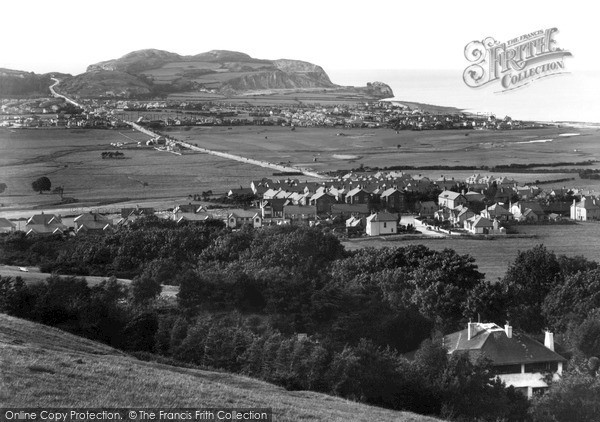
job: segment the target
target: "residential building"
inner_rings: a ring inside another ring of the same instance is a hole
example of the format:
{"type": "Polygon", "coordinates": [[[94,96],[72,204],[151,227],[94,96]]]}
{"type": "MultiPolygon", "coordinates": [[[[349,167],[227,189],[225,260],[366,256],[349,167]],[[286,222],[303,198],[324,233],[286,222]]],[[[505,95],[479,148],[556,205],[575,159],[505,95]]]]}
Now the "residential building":
{"type": "Polygon", "coordinates": [[[345,202],[349,204],[367,204],[370,196],[368,192],[360,187],[356,187],[348,192],[345,197],[345,202]]]}
{"type": "Polygon", "coordinates": [[[499,226],[498,220],[494,219],[493,221],[479,215],[474,216],[464,220],[464,229],[473,234],[490,234],[499,235],[506,234],[506,230],[499,226]]]}
{"type": "Polygon", "coordinates": [[[332,205],[331,210],[331,214],[334,216],[341,216],[347,218],[351,216],[360,217],[365,217],[370,215],[368,204],[351,204],[337,203],[332,205]]]}
{"type": "Polygon", "coordinates": [[[425,201],[421,202],[416,203],[416,210],[419,214],[420,216],[429,217],[433,217],[436,210],[437,212],[438,208],[438,207],[436,203],[432,201],[425,201]]]}
{"type": "Polygon", "coordinates": [[[16,225],[9,220],[4,218],[0,218],[0,233],[7,233],[12,232],[16,230],[16,225]]]}
{"type": "Polygon", "coordinates": [[[102,215],[97,213],[90,212],[88,213],[80,215],[73,220],[75,227],[75,231],[77,234],[84,233],[104,233],[113,231],[113,226],[112,222],[106,217],[102,215]]]}
{"type": "Polygon", "coordinates": [[[366,218],[366,234],[370,236],[376,236],[390,234],[396,234],[397,232],[398,214],[393,214],[384,212],[380,212],[371,215],[366,218]]]}
{"type": "Polygon", "coordinates": [[[244,210],[240,209],[238,210],[234,210],[229,212],[227,216],[226,225],[230,228],[240,228],[247,225],[257,228],[262,227],[262,218],[260,214],[257,210],[244,210]]]}
{"type": "Polygon", "coordinates": [[[260,203],[261,214],[263,219],[268,218],[283,218],[283,208],[287,201],[285,198],[274,198],[270,199],[262,200],[260,203]]]}
{"type": "Polygon", "coordinates": [[[317,218],[317,208],[313,206],[289,205],[285,205],[283,209],[283,219],[287,220],[291,223],[304,223],[308,224],[312,221],[315,221],[317,218]]]}
{"type": "Polygon", "coordinates": [[[173,220],[180,221],[181,219],[189,221],[195,221],[204,220],[206,213],[202,212],[204,209],[201,204],[187,203],[189,204],[183,204],[176,206],[173,210],[173,220]]]}
{"type": "Polygon", "coordinates": [[[513,214],[501,205],[498,203],[493,204],[495,205],[488,206],[484,208],[481,212],[481,216],[486,218],[490,220],[507,221],[513,220],[513,214]]]}
{"type": "Polygon", "coordinates": [[[438,204],[440,208],[446,207],[449,208],[454,208],[460,205],[467,205],[467,199],[463,194],[447,190],[441,193],[438,197],[438,204]]]}
{"type": "Polygon", "coordinates": [[[536,222],[546,220],[546,215],[542,207],[538,202],[526,201],[518,201],[510,206],[510,211],[513,215],[515,220],[520,221],[525,221],[536,222]]]}
{"type": "Polygon", "coordinates": [[[309,205],[316,207],[318,214],[329,213],[331,212],[331,206],[337,202],[336,198],[334,196],[324,192],[320,192],[315,194],[311,196],[309,201],[309,205]]]}
{"type": "Polygon", "coordinates": [[[43,212],[40,214],[34,215],[27,220],[25,228],[26,235],[31,235],[35,234],[39,235],[62,234],[68,229],[62,222],[60,216],[56,216],[53,214],[44,214],[43,212]]]}
{"type": "Polygon", "coordinates": [[[496,374],[506,385],[515,387],[530,399],[536,392],[542,392],[549,387],[546,378],[546,374],[550,374],[553,381],[559,380],[566,359],[554,351],[554,334],[546,331],[544,345],[528,336],[515,330],[507,323],[503,328],[493,323],[476,323],[468,322],[466,329],[444,336],[443,343],[449,354],[465,353],[474,361],[481,357],[489,359],[496,374]]]}
{"type": "Polygon", "coordinates": [[[481,193],[474,191],[468,191],[470,192],[466,192],[465,197],[467,201],[468,204],[477,203],[483,203],[485,199],[485,195],[481,193]]]}
{"type": "Polygon", "coordinates": [[[389,211],[406,212],[407,208],[404,192],[401,191],[394,187],[385,190],[381,193],[380,198],[382,204],[389,211]]]}
{"type": "Polygon", "coordinates": [[[580,201],[573,200],[573,203],[570,208],[570,218],[574,220],[582,221],[595,220],[600,220],[600,207],[596,203],[596,198],[590,198],[582,197],[580,201]]]}

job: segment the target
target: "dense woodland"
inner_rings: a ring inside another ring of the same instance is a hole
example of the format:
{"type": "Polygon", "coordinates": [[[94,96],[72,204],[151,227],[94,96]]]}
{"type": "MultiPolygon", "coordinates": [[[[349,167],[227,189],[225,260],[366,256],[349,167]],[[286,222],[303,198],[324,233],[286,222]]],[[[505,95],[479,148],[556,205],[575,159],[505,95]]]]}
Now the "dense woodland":
{"type": "Polygon", "coordinates": [[[49,237],[29,238],[18,232],[0,237],[0,262],[9,265],[39,265],[43,271],[73,275],[50,277],[46,283],[27,285],[18,278],[0,278],[0,312],[52,325],[133,353],[137,358],[242,373],[294,389],[320,391],[376,405],[434,415],[457,421],[594,421],[600,413],[600,377],[597,370],[600,353],[600,269],[597,263],[578,257],[557,256],[541,245],[520,253],[502,280],[486,280],[471,257],[450,250],[436,251],[420,246],[346,251],[335,236],[322,229],[303,227],[272,227],[231,231],[219,223],[188,222],[182,225],[154,218],[143,218],[127,228],[105,236],[49,237]],[[515,328],[537,336],[545,327],[554,330],[570,363],[562,382],[553,384],[547,393],[529,402],[512,388],[497,381],[488,361],[472,362],[464,356],[447,356],[439,336],[463,328],[468,318],[503,324],[508,319],[515,328]],[[177,284],[180,290],[176,302],[159,296],[163,284],[177,284]],[[113,276],[91,288],[82,275],[113,276]],[[132,278],[130,286],[121,285],[115,277],[132,278]]]}

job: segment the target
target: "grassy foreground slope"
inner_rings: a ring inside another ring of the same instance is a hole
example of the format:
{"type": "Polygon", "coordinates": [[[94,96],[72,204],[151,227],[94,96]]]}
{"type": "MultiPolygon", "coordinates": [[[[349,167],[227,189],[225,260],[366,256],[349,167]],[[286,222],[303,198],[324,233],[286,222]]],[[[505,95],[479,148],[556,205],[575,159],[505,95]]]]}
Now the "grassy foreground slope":
{"type": "Polygon", "coordinates": [[[433,422],[437,419],[406,412],[398,412],[369,406],[322,394],[303,391],[290,391],[264,382],[237,375],[193,369],[185,369],[154,363],[142,362],[104,345],[72,335],[57,329],[0,314],[0,406],[71,407],[273,407],[275,421],[362,421],[433,422]]]}

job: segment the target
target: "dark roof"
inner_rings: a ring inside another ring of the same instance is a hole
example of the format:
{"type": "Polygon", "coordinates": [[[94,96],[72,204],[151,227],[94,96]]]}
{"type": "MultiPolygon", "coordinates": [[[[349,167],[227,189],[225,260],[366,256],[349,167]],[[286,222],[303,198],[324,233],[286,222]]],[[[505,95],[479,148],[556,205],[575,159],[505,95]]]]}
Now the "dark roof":
{"type": "Polygon", "coordinates": [[[57,217],[53,214],[45,214],[40,214],[34,215],[27,221],[27,225],[46,225],[50,224],[50,221],[54,219],[57,223],[61,222],[60,218],[57,217]]]}
{"type": "Polygon", "coordinates": [[[0,227],[16,228],[16,225],[7,219],[3,218],[0,218],[0,227]]]}
{"type": "Polygon", "coordinates": [[[294,215],[298,216],[299,215],[317,215],[317,208],[314,206],[287,205],[286,205],[283,210],[284,216],[294,215]]]}
{"type": "Polygon", "coordinates": [[[378,212],[380,213],[373,214],[367,218],[368,221],[373,222],[385,222],[390,221],[394,222],[398,221],[398,214],[395,214],[383,212],[378,212]]]}
{"type": "Polygon", "coordinates": [[[444,337],[444,343],[450,353],[459,352],[466,352],[475,357],[482,355],[490,359],[494,365],[522,364],[544,362],[561,362],[567,360],[537,341],[518,331],[513,331],[512,337],[508,338],[506,331],[495,324],[477,324],[475,325],[490,327],[478,332],[468,341],[468,328],[448,335],[444,337]]]}
{"type": "Polygon", "coordinates": [[[121,211],[121,216],[122,218],[126,218],[133,215],[137,216],[146,215],[154,215],[155,212],[153,207],[137,207],[135,208],[122,208],[121,211]]]}
{"type": "Polygon", "coordinates": [[[366,215],[370,214],[368,204],[346,204],[336,203],[332,204],[331,211],[332,214],[352,214],[350,213],[366,214],[366,215]]]}

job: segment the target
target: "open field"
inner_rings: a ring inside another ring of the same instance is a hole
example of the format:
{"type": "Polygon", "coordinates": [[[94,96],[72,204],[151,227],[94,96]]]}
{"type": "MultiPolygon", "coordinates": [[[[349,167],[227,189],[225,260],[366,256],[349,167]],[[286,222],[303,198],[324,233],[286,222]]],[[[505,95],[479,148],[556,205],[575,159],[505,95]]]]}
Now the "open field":
{"type": "MultiPolygon", "coordinates": [[[[137,142],[148,140],[147,136],[131,130],[91,130],[69,129],[18,130],[0,129],[0,183],[7,183],[7,190],[0,195],[3,211],[57,206],[61,204],[58,195],[49,193],[39,195],[31,190],[31,182],[41,176],[50,177],[53,187],[63,186],[67,205],[79,207],[148,201],[158,203],[187,201],[187,196],[207,190],[222,193],[233,187],[248,186],[251,180],[272,176],[272,170],[205,154],[190,152],[180,156],[137,146],[137,142]],[[125,160],[101,160],[100,152],[116,149],[109,144],[117,141],[130,143],[123,149],[125,160]]],[[[396,131],[382,129],[298,128],[292,132],[289,127],[241,126],[237,127],[195,127],[168,131],[169,135],[208,149],[227,152],[257,160],[314,169],[318,171],[357,168],[361,165],[382,167],[403,165],[418,166],[493,165],[515,163],[577,162],[600,159],[600,132],[595,128],[553,128],[507,131],[396,131]],[[530,142],[552,138],[552,142],[530,142]],[[579,133],[579,135],[559,136],[566,133],[579,133]]],[[[579,180],[576,173],[555,173],[502,173],[520,182],[544,181],[576,177],[574,181],[545,184],[544,188],[567,186],[600,189],[600,180],[579,180]]],[[[474,172],[468,171],[411,170],[433,178],[443,176],[463,179],[474,172]]],[[[599,162],[590,168],[599,168],[599,162]]]]}
{"type": "Polygon", "coordinates": [[[188,369],[137,360],[107,346],[69,334],[57,329],[0,314],[0,402],[6,407],[59,407],[116,408],[120,407],[177,408],[191,407],[202,408],[272,408],[274,421],[358,421],[434,422],[440,420],[407,412],[398,412],[365,405],[318,393],[303,391],[287,391],[280,387],[243,376],[196,369],[188,369]]]}
{"type": "Polygon", "coordinates": [[[194,142],[203,147],[271,161],[290,161],[296,165],[309,165],[317,170],[325,170],[357,167],[361,164],[382,167],[404,165],[420,166],[433,165],[455,166],[460,165],[491,166],[514,163],[548,163],[565,161],[574,162],[600,158],[600,132],[596,129],[578,129],[576,136],[558,136],[574,130],[567,128],[551,128],[505,131],[471,131],[457,130],[435,131],[395,131],[387,129],[299,128],[292,132],[289,127],[223,127],[195,127],[188,130],[174,129],[168,133],[180,139],[194,142]],[[334,155],[350,155],[360,157],[352,160],[336,159],[334,155]],[[541,139],[554,139],[551,143],[529,143],[541,139]]]}
{"type": "Polygon", "coordinates": [[[132,131],[90,130],[22,130],[16,131],[0,130],[0,182],[6,183],[8,187],[0,197],[5,210],[12,208],[29,208],[54,205],[60,202],[58,195],[47,193],[40,195],[31,190],[31,182],[41,176],[49,177],[53,186],[64,186],[64,198],[74,198],[77,206],[109,204],[115,202],[173,199],[187,200],[187,195],[209,190],[216,192],[226,192],[230,187],[248,186],[250,180],[272,176],[272,170],[199,153],[190,153],[179,156],[146,148],[123,149],[126,158],[117,160],[101,160],[101,151],[116,150],[109,144],[116,141],[129,142],[126,136],[136,140],[147,140],[148,136],[132,131]]]}
{"type": "Polygon", "coordinates": [[[415,244],[422,244],[432,249],[439,250],[447,248],[453,249],[460,254],[469,254],[475,258],[480,271],[486,274],[487,280],[494,280],[504,276],[509,264],[513,262],[519,250],[523,251],[529,249],[538,244],[543,244],[549,249],[560,255],[574,256],[581,255],[588,259],[600,262],[600,223],[594,222],[587,222],[567,225],[524,225],[517,228],[519,234],[527,235],[531,237],[497,237],[489,239],[469,237],[436,238],[405,240],[397,237],[350,240],[342,243],[346,249],[351,250],[368,247],[400,247],[415,244]]]}

